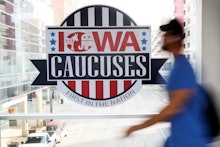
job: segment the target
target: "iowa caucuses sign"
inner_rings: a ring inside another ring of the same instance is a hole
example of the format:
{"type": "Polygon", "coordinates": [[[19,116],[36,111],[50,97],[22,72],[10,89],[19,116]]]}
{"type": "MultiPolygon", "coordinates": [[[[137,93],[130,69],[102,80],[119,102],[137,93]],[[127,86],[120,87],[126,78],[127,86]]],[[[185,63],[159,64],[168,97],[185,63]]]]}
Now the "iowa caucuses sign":
{"type": "Polygon", "coordinates": [[[160,79],[160,82],[164,82],[163,78],[157,72],[165,61],[164,59],[151,59],[151,30],[150,26],[137,26],[133,20],[121,11],[111,7],[98,5],[93,5],[77,10],[64,20],[61,26],[46,27],[46,40],[47,60],[31,60],[40,72],[38,76],[32,84],[33,85],[56,85],[58,90],[69,99],[77,103],[93,107],[108,107],[122,103],[131,98],[140,90],[143,84],[155,84],[159,83],[157,79],[160,79]]]}

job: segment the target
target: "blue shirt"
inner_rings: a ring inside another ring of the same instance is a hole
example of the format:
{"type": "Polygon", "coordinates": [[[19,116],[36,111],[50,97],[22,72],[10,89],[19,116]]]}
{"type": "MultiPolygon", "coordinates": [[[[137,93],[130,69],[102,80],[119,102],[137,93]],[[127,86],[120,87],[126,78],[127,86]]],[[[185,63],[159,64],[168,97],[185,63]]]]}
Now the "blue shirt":
{"type": "Polygon", "coordinates": [[[205,103],[204,99],[202,99],[203,95],[202,94],[198,92],[198,88],[195,75],[193,70],[190,64],[184,55],[177,55],[179,56],[175,56],[175,60],[174,65],[169,77],[167,85],[167,90],[169,91],[181,89],[185,89],[194,90],[196,91],[191,98],[190,101],[184,109],[184,110],[175,116],[170,120],[171,124],[171,135],[168,139],[166,143],[167,147],[206,147],[207,142],[209,138],[206,134],[205,130],[207,130],[207,126],[205,120],[200,112],[201,107],[201,103],[205,103]]]}

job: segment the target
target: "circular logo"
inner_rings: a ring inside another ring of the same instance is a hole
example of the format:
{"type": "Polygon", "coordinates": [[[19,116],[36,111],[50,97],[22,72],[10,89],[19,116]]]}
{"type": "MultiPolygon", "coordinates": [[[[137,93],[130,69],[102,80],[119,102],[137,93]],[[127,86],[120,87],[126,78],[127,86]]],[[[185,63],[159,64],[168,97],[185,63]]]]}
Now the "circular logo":
{"type": "MultiPolygon", "coordinates": [[[[70,100],[83,105],[94,107],[107,107],[119,104],[124,102],[131,98],[141,89],[142,85],[142,80],[138,79],[108,78],[108,73],[112,72],[113,68],[110,68],[113,62],[119,62],[122,60],[128,60],[133,62],[133,57],[121,57],[119,53],[115,50],[109,51],[105,54],[99,56],[99,58],[96,57],[95,53],[89,52],[92,48],[92,42],[94,41],[90,34],[88,35],[81,30],[70,34],[64,39],[67,43],[66,48],[77,53],[82,53],[88,52],[87,54],[83,54],[86,58],[77,58],[78,54],[76,56],[74,62],[84,70],[78,72],[78,76],[83,75],[84,71],[87,72],[87,69],[100,69],[99,73],[104,78],[92,78],[97,74],[94,72],[89,73],[91,78],[82,79],[70,79],[57,81],[57,86],[58,90],[70,100]],[[107,54],[111,54],[109,53],[114,52],[114,56],[109,57],[107,54]],[[94,62],[94,64],[87,64],[91,62],[94,62]]],[[[114,29],[114,27],[136,26],[135,22],[127,15],[121,11],[115,8],[107,6],[99,5],[92,5],[80,9],[74,12],[65,19],[61,25],[63,27],[68,27],[70,26],[78,28],[93,27],[97,27],[98,29],[102,29],[102,27],[110,27],[114,29]]],[[[132,39],[132,34],[127,34],[127,39],[125,33],[124,37],[128,43],[125,45],[134,45],[129,42],[132,39]]],[[[105,33],[107,39],[103,37],[102,41],[104,44],[106,40],[111,41],[115,44],[118,44],[110,39],[109,40],[108,32],[105,33]]],[[[119,71],[125,69],[118,68],[114,74],[119,76],[119,71]]],[[[104,48],[101,43],[97,41],[101,51],[105,49],[104,48]]],[[[140,57],[140,59],[135,58],[135,62],[140,62],[144,60],[140,57]]],[[[123,34],[119,32],[117,36],[113,36],[114,39],[123,34]]],[[[114,67],[121,66],[115,63],[114,67]]],[[[93,33],[92,36],[97,36],[98,34],[93,33]]],[[[122,46],[120,51],[124,50],[122,46]]],[[[108,43],[105,44],[110,46],[108,43]]],[[[115,45],[112,47],[114,49],[115,45]]]]}

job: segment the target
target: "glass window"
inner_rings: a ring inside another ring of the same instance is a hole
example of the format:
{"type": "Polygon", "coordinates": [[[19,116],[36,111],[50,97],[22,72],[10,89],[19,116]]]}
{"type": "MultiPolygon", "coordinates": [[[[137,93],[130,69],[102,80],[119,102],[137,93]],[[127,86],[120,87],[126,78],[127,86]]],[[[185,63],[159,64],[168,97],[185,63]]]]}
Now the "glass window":
{"type": "MultiPolygon", "coordinates": [[[[43,60],[47,59],[46,50],[45,30],[46,26],[59,26],[64,19],[73,12],[85,6],[99,4],[112,6],[124,12],[133,19],[137,25],[149,25],[152,27],[152,36],[156,36],[152,43],[159,43],[151,45],[158,47],[155,49],[161,49],[161,35],[153,34],[155,30],[158,32],[158,27],[162,22],[166,22],[169,18],[173,18],[173,9],[177,10],[173,0],[163,1],[152,1],[147,5],[143,5],[144,0],[137,3],[133,1],[126,1],[126,6],[124,1],[117,1],[89,0],[72,0],[58,1],[64,3],[57,6],[60,9],[52,9],[54,0],[0,0],[0,82],[0,95],[1,113],[7,115],[12,113],[19,114],[25,114],[30,115],[33,113],[40,114],[60,114],[63,116],[71,114],[76,115],[83,114],[95,115],[99,114],[110,115],[123,115],[130,114],[138,118],[129,118],[123,119],[119,118],[101,119],[68,119],[66,126],[69,131],[66,143],[64,138],[64,144],[70,142],[77,146],[88,146],[94,142],[107,141],[108,144],[118,145],[116,139],[126,126],[145,120],[137,117],[140,113],[150,115],[156,113],[170,102],[166,94],[164,85],[143,85],[137,94],[129,100],[113,107],[101,108],[92,108],[75,103],[66,98],[53,86],[48,85],[36,86],[31,86],[31,84],[38,75],[39,71],[30,60],[37,59],[43,60]],[[15,112],[11,112],[9,108],[15,108],[15,112]],[[136,9],[134,12],[134,4],[136,9]]],[[[1,121],[1,128],[10,131],[13,125],[20,130],[19,134],[13,134],[18,138],[25,142],[26,137],[20,137],[21,132],[25,136],[33,131],[46,131],[57,128],[46,128],[47,124],[53,119],[49,116],[45,119],[36,119],[30,120],[26,119],[20,120],[9,120],[1,121]]],[[[150,131],[144,130],[140,132],[144,140],[143,144],[147,142],[152,147],[162,145],[163,141],[169,134],[168,129],[170,124],[159,124],[150,131]]],[[[168,73],[172,67],[172,62],[166,62],[161,69],[163,73],[163,77],[167,80],[168,73]]],[[[121,13],[116,13],[103,9],[106,14],[120,17],[119,21],[123,20],[121,13]]],[[[188,18],[184,24],[184,26],[190,27],[194,21],[190,22],[192,18],[188,18]]],[[[4,133],[2,133],[2,145],[8,140],[4,133]]],[[[184,13],[189,14],[194,10],[187,7],[184,13]]],[[[186,31],[186,38],[194,32],[186,31]]],[[[190,41],[183,45],[190,49],[190,41]]],[[[92,8],[87,11],[94,11],[92,8]]],[[[185,4],[190,1],[185,0],[185,4]]],[[[99,17],[103,20],[107,18],[99,17]]],[[[186,58],[191,58],[188,54],[186,58]]],[[[79,14],[78,12],[77,17],[81,17],[79,14]]],[[[59,145],[63,145],[62,141],[59,145]]],[[[191,45],[194,47],[194,43],[191,45]]],[[[37,140],[36,136],[34,139],[37,140]]]]}
{"type": "Polygon", "coordinates": [[[0,49],[1,49],[15,50],[16,49],[15,46],[15,40],[4,38],[6,37],[0,36],[0,49]]]}
{"type": "Polygon", "coordinates": [[[187,31],[187,36],[190,36],[190,30],[187,31]]]}
{"type": "Polygon", "coordinates": [[[15,38],[15,29],[11,27],[7,26],[0,25],[0,36],[6,37],[9,38],[15,38]]]}
{"type": "Polygon", "coordinates": [[[187,48],[190,48],[190,42],[187,42],[187,48]]]}
{"type": "Polygon", "coordinates": [[[189,14],[190,10],[190,6],[187,7],[187,11],[189,14]]]}
{"type": "Polygon", "coordinates": [[[190,25],[190,19],[191,18],[187,19],[187,24],[190,25]]]}
{"type": "Polygon", "coordinates": [[[0,22],[7,25],[11,26],[15,26],[14,17],[9,14],[2,12],[0,12],[0,22]]]}
{"type": "Polygon", "coordinates": [[[27,22],[26,24],[26,22],[21,20],[21,29],[27,32],[29,31],[29,27],[27,26],[29,26],[27,22]]]}

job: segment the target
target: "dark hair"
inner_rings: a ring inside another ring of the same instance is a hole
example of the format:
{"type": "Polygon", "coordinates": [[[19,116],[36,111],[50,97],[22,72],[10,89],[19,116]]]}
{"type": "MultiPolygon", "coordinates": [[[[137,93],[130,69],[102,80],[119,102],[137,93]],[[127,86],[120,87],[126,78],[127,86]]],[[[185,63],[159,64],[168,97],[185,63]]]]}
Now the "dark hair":
{"type": "Polygon", "coordinates": [[[160,27],[161,31],[166,31],[164,32],[169,31],[171,31],[172,34],[175,35],[181,34],[184,35],[182,26],[181,25],[178,20],[174,19],[172,19],[168,24],[162,25],[160,27]]]}

